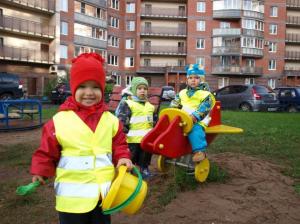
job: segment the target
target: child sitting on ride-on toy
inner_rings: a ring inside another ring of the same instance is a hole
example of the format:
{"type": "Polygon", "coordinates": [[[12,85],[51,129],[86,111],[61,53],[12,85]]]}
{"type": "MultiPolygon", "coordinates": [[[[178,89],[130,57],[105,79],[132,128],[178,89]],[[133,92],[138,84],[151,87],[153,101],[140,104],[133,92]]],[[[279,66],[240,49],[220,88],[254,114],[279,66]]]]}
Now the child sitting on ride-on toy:
{"type": "Polygon", "coordinates": [[[198,64],[193,64],[186,66],[187,76],[187,87],[179,92],[169,106],[173,107],[180,108],[188,113],[191,117],[193,121],[193,125],[192,129],[188,134],[188,138],[192,148],[193,157],[192,158],[193,162],[200,162],[206,158],[206,154],[205,152],[207,145],[205,130],[211,120],[210,116],[210,112],[215,104],[215,99],[213,95],[209,92],[209,88],[205,80],[205,73],[204,69],[200,68],[198,64]]]}

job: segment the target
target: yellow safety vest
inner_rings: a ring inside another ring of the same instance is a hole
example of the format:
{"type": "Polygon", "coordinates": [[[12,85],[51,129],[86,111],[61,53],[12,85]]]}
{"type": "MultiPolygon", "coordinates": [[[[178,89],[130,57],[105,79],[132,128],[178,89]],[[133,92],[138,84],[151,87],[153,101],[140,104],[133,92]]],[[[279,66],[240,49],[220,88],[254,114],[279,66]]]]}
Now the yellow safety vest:
{"type": "Polygon", "coordinates": [[[125,100],[128,105],[131,111],[131,116],[129,128],[129,132],[127,134],[127,142],[130,143],[140,143],[143,137],[152,129],[153,125],[153,115],[155,108],[151,103],[147,102],[144,104],[139,103],[132,100],[125,100]]]}
{"type": "Polygon", "coordinates": [[[63,111],[56,114],[53,119],[55,127],[56,137],[60,145],[62,146],[61,157],[57,166],[55,183],[56,203],[56,210],[63,212],[76,213],[85,213],[94,209],[98,202],[100,197],[104,198],[108,191],[115,173],[112,161],[112,140],[118,130],[119,122],[117,118],[109,112],[104,111],[94,133],[73,111],[63,111]]]}
{"type": "MultiPolygon", "coordinates": [[[[201,90],[196,91],[194,95],[190,97],[188,97],[187,93],[187,89],[184,89],[180,91],[179,96],[181,101],[182,109],[188,113],[191,114],[198,109],[199,105],[203,102],[204,99],[210,95],[212,99],[213,103],[212,101],[211,109],[214,107],[215,103],[215,99],[214,97],[209,91],[201,90]]],[[[199,122],[198,122],[201,126],[206,127],[208,126],[211,119],[210,114],[210,113],[205,117],[199,122]]]]}

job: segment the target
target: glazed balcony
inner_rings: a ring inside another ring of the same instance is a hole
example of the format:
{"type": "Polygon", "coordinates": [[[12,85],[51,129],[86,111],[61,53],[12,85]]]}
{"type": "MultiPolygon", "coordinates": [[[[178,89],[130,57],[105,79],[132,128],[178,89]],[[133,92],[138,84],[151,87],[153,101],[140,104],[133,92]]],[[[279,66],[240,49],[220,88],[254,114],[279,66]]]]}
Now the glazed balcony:
{"type": "Polygon", "coordinates": [[[50,26],[47,24],[38,23],[33,21],[21,19],[19,18],[8,16],[3,16],[5,15],[1,16],[0,17],[0,30],[11,32],[23,35],[26,35],[45,38],[52,39],[55,37],[55,28],[54,26],[50,26]]]}
{"type": "Polygon", "coordinates": [[[15,61],[32,63],[47,64],[54,64],[55,60],[55,54],[44,51],[40,51],[26,48],[21,48],[9,46],[0,46],[0,59],[3,60],[15,61]]]}
{"type": "Polygon", "coordinates": [[[257,37],[262,38],[264,37],[264,32],[262,31],[250,29],[244,29],[243,27],[242,31],[242,35],[247,36],[257,37]]]}
{"type": "Polygon", "coordinates": [[[296,44],[300,44],[300,34],[292,33],[287,33],[286,36],[286,43],[296,44]]]}
{"type": "Polygon", "coordinates": [[[157,18],[162,19],[186,19],[187,17],[186,12],[178,9],[176,10],[173,8],[151,8],[142,7],[141,12],[141,17],[145,18],[149,18],[153,19],[157,18]]]}
{"type": "Polygon", "coordinates": [[[240,9],[220,9],[216,10],[213,10],[213,18],[216,19],[240,19],[242,15],[242,10],[240,9]]]}
{"type": "Polygon", "coordinates": [[[253,48],[246,47],[242,47],[241,50],[241,52],[242,56],[246,57],[250,57],[261,58],[263,57],[263,49],[253,48]]]}
{"type": "Polygon", "coordinates": [[[3,2],[13,6],[24,8],[39,12],[44,12],[48,14],[54,14],[55,12],[55,0],[0,0],[3,1],[3,2]]]}
{"type": "Polygon", "coordinates": [[[300,60],[300,52],[298,51],[286,51],[285,54],[285,59],[288,60],[296,60],[296,61],[300,60]]]}
{"type": "Polygon", "coordinates": [[[216,56],[219,55],[240,55],[241,48],[239,47],[241,46],[222,46],[218,47],[213,47],[212,50],[212,55],[216,56]]]}
{"type": "Polygon", "coordinates": [[[294,8],[300,8],[300,0],[287,0],[286,3],[286,7],[289,9],[294,9],[292,8],[296,9],[294,8]]]}
{"type": "Polygon", "coordinates": [[[187,51],[185,47],[166,46],[142,46],[141,49],[140,54],[143,55],[186,55],[187,51]]]}
{"type": "Polygon", "coordinates": [[[263,69],[262,67],[255,67],[243,66],[243,67],[236,65],[229,65],[225,66],[219,65],[214,65],[212,68],[212,74],[219,75],[235,75],[260,76],[262,75],[263,69]]]}
{"type": "Polygon", "coordinates": [[[216,28],[212,30],[212,36],[240,36],[241,34],[241,29],[239,28],[216,28]]]}
{"type": "Polygon", "coordinates": [[[186,29],[184,28],[175,28],[157,27],[152,27],[150,28],[142,26],[141,29],[141,35],[144,36],[156,36],[173,37],[186,37],[186,29]]]}
{"type": "Polygon", "coordinates": [[[300,17],[296,16],[287,16],[287,18],[286,22],[287,26],[291,27],[294,26],[292,27],[296,27],[300,26],[300,17]]]}

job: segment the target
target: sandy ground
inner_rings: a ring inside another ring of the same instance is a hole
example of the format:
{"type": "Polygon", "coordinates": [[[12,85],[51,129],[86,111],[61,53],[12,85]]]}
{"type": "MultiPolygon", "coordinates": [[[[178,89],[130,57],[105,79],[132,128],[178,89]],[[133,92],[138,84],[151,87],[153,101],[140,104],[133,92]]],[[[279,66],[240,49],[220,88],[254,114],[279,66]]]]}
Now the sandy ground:
{"type": "MultiPolygon", "coordinates": [[[[293,180],[289,177],[282,175],[280,167],[265,161],[252,157],[239,154],[225,153],[223,154],[209,155],[209,159],[217,164],[229,173],[230,178],[225,184],[217,183],[202,184],[195,190],[178,194],[176,198],[166,206],[158,210],[153,208],[156,199],[153,194],[148,197],[139,213],[133,216],[128,216],[122,213],[115,214],[112,219],[114,224],[150,224],[154,223],[159,224],[174,224],[199,223],[218,224],[245,223],[250,224],[254,223],[261,224],[300,224],[300,196],[296,194],[293,188],[293,180]]],[[[41,133],[41,129],[34,129],[36,130],[10,133],[0,133],[0,143],[18,143],[39,141],[41,133]]],[[[150,191],[153,188],[164,184],[164,180],[158,175],[148,182],[150,191]]],[[[151,165],[151,169],[155,171],[155,165],[151,165]]]]}

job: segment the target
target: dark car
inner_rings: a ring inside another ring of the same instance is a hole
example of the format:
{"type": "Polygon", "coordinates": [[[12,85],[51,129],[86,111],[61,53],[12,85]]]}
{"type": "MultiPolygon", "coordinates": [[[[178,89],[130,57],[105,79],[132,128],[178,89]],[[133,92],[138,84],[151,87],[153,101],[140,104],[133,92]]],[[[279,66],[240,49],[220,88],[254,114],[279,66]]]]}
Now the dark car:
{"type": "Polygon", "coordinates": [[[300,87],[278,87],[273,90],[277,93],[277,94],[279,102],[280,102],[280,108],[282,111],[295,112],[300,111],[300,87]]]}
{"type": "Polygon", "coordinates": [[[277,111],[279,107],[279,102],[277,98],[276,93],[270,88],[266,86],[260,85],[229,85],[213,92],[217,100],[221,102],[221,107],[224,109],[228,109],[237,110],[239,109],[243,111],[277,111]]]}
{"type": "Polygon", "coordinates": [[[23,86],[21,81],[18,75],[4,72],[0,72],[0,100],[11,99],[15,99],[22,98],[24,94],[23,91],[23,86]]]}
{"type": "Polygon", "coordinates": [[[63,103],[66,99],[67,97],[72,95],[71,92],[70,87],[69,85],[64,83],[60,83],[51,91],[51,95],[50,98],[51,102],[55,104],[59,104],[63,103]]]}

